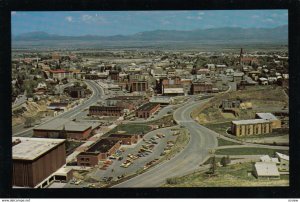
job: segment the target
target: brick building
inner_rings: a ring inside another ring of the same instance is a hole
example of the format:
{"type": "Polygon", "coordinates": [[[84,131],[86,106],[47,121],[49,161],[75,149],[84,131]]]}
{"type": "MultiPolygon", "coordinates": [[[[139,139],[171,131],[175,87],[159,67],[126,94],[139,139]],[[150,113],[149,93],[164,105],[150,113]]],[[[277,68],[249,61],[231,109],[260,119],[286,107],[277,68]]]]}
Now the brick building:
{"type": "Polygon", "coordinates": [[[191,92],[193,95],[196,94],[204,93],[208,93],[212,92],[213,86],[214,85],[210,82],[194,82],[193,84],[192,82],[191,88],[191,92]]]}
{"type": "Polygon", "coordinates": [[[13,186],[24,187],[34,187],[44,180],[46,178],[56,171],[66,163],[65,140],[63,139],[55,139],[35,138],[13,137],[12,141],[13,141],[12,153],[13,159],[13,177],[12,182],[13,186]]]}
{"type": "Polygon", "coordinates": [[[80,166],[94,166],[99,164],[97,163],[101,160],[105,160],[109,156],[116,152],[116,150],[120,148],[121,144],[122,143],[118,140],[102,139],[101,139],[94,144],[88,149],[84,152],[81,152],[77,157],[77,165],[80,166]]]}
{"type": "Polygon", "coordinates": [[[142,92],[147,91],[149,87],[148,86],[148,82],[145,80],[133,80],[129,82],[129,91],[132,92],[142,92]]]}
{"type": "Polygon", "coordinates": [[[153,114],[159,109],[160,105],[159,103],[146,103],[136,110],[136,117],[140,118],[144,118],[146,119],[148,118],[153,114]]]}
{"type": "Polygon", "coordinates": [[[48,138],[64,138],[81,140],[86,139],[89,137],[93,129],[90,123],[80,123],[61,118],[58,118],[54,120],[41,125],[33,129],[33,136],[35,137],[48,138]]]}
{"type": "Polygon", "coordinates": [[[89,115],[107,116],[122,116],[124,112],[124,108],[115,106],[90,106],[89,109],[89,115]]]}

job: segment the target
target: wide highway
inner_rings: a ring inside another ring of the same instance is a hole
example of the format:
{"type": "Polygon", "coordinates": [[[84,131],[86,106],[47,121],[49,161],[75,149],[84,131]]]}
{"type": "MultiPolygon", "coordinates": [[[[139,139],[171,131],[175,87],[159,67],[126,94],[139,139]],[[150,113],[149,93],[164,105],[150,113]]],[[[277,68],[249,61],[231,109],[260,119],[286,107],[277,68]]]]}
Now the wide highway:
{"type": "MultiPolygon", "coordinates": [[[[76,106],[68,111],[61,114],[39,125],[39,126],[44,124],[54,120],[57,118],[64,118],[72,120],[70,119],[77,118],[75,117],[81,114],[84,109],[92,105],[101,99],[101,98],[104,94],[104,92],[103,90],[96,82],[88,80],[85,80],[86,84],[90,87],[93,93],[89,99],[83,103],[77,106],[76,106]]],[[[28,136],[32,136],[34,128],[39,127],[37,126],[33,127],[17,133],[14,133],[13,136],[24,136],[22,137],[28,136]]]]}
{"type": "Polygon", "coordinates": [[[175,120],[179,125],[183,126],[189,130],[190,134],[190,140],[187,146],[183,150],[170,160],[156,166],[144,173],[124,182],[114,186],[115,187],[156,187],[160,186],[165,183],[167,178],[183,175],[198,169],[200,164],[209,156],[210,149],[217,147],[217,137],[216,133],[200,125],[192,119],[190,115],[193,110],[206,102],[208,102],[210,99],[195,102],[191,100],[181,107],[176,110],[173,115],[175,120]]]}

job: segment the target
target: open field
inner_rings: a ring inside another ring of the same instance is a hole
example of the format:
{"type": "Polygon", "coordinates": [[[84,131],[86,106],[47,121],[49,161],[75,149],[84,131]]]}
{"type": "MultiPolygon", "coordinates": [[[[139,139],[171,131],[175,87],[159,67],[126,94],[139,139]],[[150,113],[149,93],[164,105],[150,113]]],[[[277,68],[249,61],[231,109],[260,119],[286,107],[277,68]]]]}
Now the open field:
{"type": "Polygon", "coordinates": [[[225,167],[218,167],[216,171],[216,176],[209,176],[203,172],[199,172],[181,177],[174,178],[171,182],[173,184],[166,184],[162,187],[251,187],[256,186],[254,187],[263,186],[289,186],[289,181],[288,176],[281,176],[281,179],[267,180],[269,179],[257,179],[252,175],[247,174],[252,171],[252,163],[245,163],[241,164],[230,165],[225,167]]]}
{"type": "Polygon", "coordinates": [[[234,145],[241,145],[239,143],[233,142],[219,138],[218,139],[218,146],[234,145]]]}
{"type": "Polygon", "coordinates": [[[124,131],[128,134],[137,134],[141,133],[145,134],[149,132],[150,130],[151,132],[151,127],[147,125],[143,124],[121,124],[123,125],[119,125],[110,131],[109,132],[108,134],[117,133],[119,131],[124,131]]]}
{"type": "Polygon", "coordinates": [[[247,148],[243,147],[244,148],[236,148],[220,149],[216,150],[215,153],[217,155],[268,155],[272,156],[276,153],[274,152],[278,152],[289,155],[289,151],[287,150],[269,149],[261,148],[257,148],[251,147],[247,148]]]}

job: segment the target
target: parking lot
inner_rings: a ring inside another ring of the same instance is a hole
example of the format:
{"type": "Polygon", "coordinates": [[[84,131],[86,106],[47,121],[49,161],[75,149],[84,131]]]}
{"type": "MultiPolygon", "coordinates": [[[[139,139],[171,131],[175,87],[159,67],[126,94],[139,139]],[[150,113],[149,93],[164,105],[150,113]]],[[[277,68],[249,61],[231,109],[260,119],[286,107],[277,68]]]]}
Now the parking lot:
{"type": "MultiPolygon", "coordinates": [[[[106,162],[100,162],[98,167],[91,172],[87,174],[87,177],[94,179],[97,181],[112,181],[117,180],[129,175],[134,174],[139,171],[146,169],[157,160],[163,157],[163,156],[172,146],[176,139],[176,136],[173,136],[174,131],[171,131],[171,128],[163,128],[147,133],[137,144],[133,145],[122,145],[120,149],[122,152],[117,155],[114,155],[114,159],[107,160],[106,162]]],[[[88,183],[82,181],[80,184],[76,185],[68,183],[65,187],[78,187],[87,186],[88,183]]]]}

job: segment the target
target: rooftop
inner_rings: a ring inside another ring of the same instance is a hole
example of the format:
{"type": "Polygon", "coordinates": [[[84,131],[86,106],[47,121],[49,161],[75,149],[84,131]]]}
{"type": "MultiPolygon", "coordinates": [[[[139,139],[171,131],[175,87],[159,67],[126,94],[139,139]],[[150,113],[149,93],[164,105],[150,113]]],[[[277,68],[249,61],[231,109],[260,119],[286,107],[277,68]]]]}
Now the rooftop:
{"type": "Polygon", "coordinates": [[[267,120],[272,120],[270,121],[274,120],[278,120],[276,116],[275,116],[271,113],[256,113],[257,116],[262,119],[267,120]]]}
{"type": "Polygon", "coordinates": [[[65,139],[58,139],[40,138],[36,138],[18,137],[14,137],[13,136],[12,141],[16,141],[18,138],[21,142],[12,147],[12,150],[13,160],[33,160],[44,154],[55,147],[65,142],[65,139]]]}
{"type": "Polygon", "coordinates": [[[69,119],[59,118],[57,118],[51,121],[41,125],[35,128],[34,130],[62,130],[64,127],[66,131],[84,131],[90,128],[91,126],[91,124],[87,123],[82,123],[71,121],[67,120],[69,119]]]}
{"type": "Polygon", "coordinates": [[[143,111],[148,111],[157,106],[159,104],[157,103],[147,103],[143,105],[137,110],[141,110],[140,111],[142,110],[143,111]]]}
{"type": "Polygon", "coordinates": [[[244,120],[232,121],[233,124],[241,125],[244,124],[250,124],[265,123],[271,123],[267,120],[261,119],[250,119],[248,120],[244,120]]]}
{"type": "Polygon", "coordinates": [[[111,140],[105,139],[101,139],[97,142],[86,151],[87,152],[100,153],[104,153],[106,152],[114,146],[118,141],[119,140],[111,140]]]}
{"type": "Polygon", "coordinates": [[[276,152],[276,155],[281,159],[283,159],[289,161],[289,156],[287,155],[276,152]]]}
{"type": "Polygon", "coordinates": [[[277,168],[275,163],[265,162],[256,162],[255,165],[255,169],[257,173],[258,176],[272,176],[277,177],[275,176],[280,176],[279,171],[278,173],[278,168],[277,168]]]}

